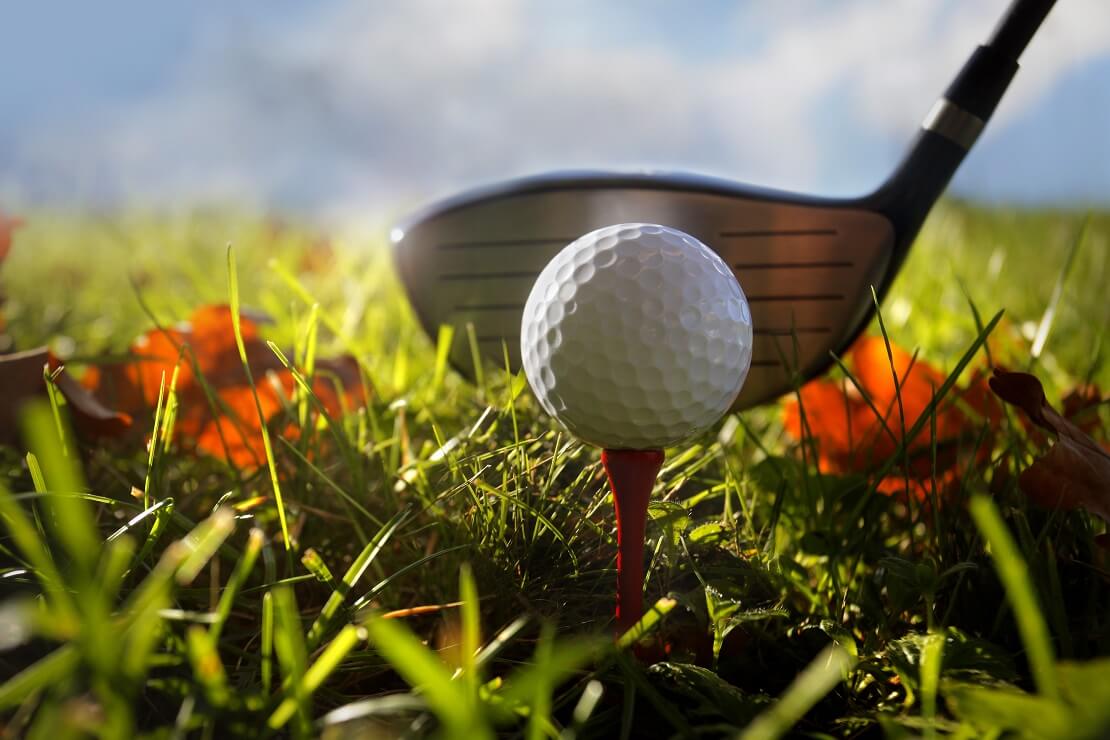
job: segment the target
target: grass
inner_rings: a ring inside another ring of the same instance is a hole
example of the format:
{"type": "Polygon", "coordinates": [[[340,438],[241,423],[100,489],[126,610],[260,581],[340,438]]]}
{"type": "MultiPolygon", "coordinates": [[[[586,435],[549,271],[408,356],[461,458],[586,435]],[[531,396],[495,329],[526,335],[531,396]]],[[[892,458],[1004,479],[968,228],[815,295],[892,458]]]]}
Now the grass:
{"type": "MultiPolygon", "coordinates": [[[[185,318],[196,304],[238,302],[274,317],[265,334],[304,378],[313,377],[314,358],[352,352],[375,389],[368,404],[323,429],[307,423],[312,397],[300,390],[284,413],[301,431],[295,443],[274,435],[264,468],[248,472],[182,454],[174,444],[175,383],[166,377],[162,403],[144,424],[158,431],[150,447],[70,439],[48,402],[27,415],[24,448],[0,448],[0,719],[14,736],[201,737],[259,736],[632,737],[710,736],[996,737],[1000,734],[1094,738],[1110,733],[1110,601],[1105,556],[1093,540],[1106,526],[1082,513],[1045,512],[1027,505],[1012,475],[1036,452],[1016,417],[1002,421],[989,462],[963,472],[959,491],[933,506],[910,506],[876,493],[864,477],[821,474],[783,430],[778,406],[730,417],[705,437],[668,451],[649,522],[648,601],[656,604],[640,631],[664,636],[672,648],[665,662],[646,667],[609,636],[614,581],[615,529],[597,451],[574,441],[542,416],[521,379],[490,366],[476,388],[445,368],[443,346],[420,335],[378,242],[352,235],[327,246],[306,229],[212,212],[184,217],[33,215],[0,273],[8,298],[0,350],[49,343],[73,368],[118,357],[139,332],[185,318]],[[237,268],[228,281],[228,242],[237,268]]],[[[991,359],[1039,374],[1053,399],[1082,380],[1110,385],[1107,348],[1110,215],[994,210],[947,202],[935,212],[883,308],[883,333],[949,373],[991,359]]]]}

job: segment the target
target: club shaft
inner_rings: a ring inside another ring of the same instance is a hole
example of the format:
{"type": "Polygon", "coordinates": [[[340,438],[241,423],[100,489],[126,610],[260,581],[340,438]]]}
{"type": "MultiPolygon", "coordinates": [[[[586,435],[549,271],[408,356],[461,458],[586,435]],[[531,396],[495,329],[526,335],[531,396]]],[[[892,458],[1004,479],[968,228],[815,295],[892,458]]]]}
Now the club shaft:
{"type": "Polygon", "coordinates": [[[1017,59],[1053,6],[1055,0],[1014,0],[987,43],[975,50],[928,116],[905,157],[890,178],[867,199],[872,207],[890,219],[897,235],[894,253],[888,272],[892,275],[899,266],[932,206],[942,193],[993,113],[1018,69],[1017,59]]]}
{"type": "Polygon", "coordinates": [[[1056,0],[1014,0],[996,27],[987,45],[1012,61],[1016,62],[1054,5],[1056,0]]]}

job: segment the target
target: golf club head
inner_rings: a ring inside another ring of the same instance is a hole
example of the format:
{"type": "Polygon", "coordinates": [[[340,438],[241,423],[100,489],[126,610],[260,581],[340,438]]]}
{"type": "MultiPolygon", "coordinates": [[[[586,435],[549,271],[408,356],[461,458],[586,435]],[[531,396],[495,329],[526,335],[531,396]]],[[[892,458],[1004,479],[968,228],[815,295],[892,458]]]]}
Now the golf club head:
{"type": "Polygon", "coordinates": [[[505,348],[513,371],[519,368],[519,335],[523,307],[535,278],[551,258],[577,237],[601,227],[624,222],[655,222],[685,231],[715,250],[732,268],[750,303],[755,334],[752,366],[735,408],[746,408],[776,397],[830,365],[830,351],[840,351],[859,331],[873,311],[872,285],[882,290],[894,264],[895,231],[889,219],[855,201],[823,199],[752,188],[706,177],[572,173],[521,180],[442,203],[393,231],[395,254],[400,274],[424,328],[433,335],[441,324],[455,327],[449,360],[464,376],[474,377],[474,342],[480,359],[503,367],[505,348]]]}

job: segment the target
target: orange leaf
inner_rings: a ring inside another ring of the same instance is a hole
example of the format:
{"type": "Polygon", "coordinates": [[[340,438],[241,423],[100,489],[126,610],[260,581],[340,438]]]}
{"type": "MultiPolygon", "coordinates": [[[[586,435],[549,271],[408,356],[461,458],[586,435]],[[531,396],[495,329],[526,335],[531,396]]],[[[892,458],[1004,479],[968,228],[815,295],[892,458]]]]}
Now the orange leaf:
{"type": "MultiPolygon", "coordinates": [[[[23,220],[16,218],[7,218],[1,210],[0,213],[0,263],[2,263],[10,251],[13,240],[13,232],[23,225],[23,220]]],[[[2,311],[0,311],[0,333],[5,329],[6,323],[2,311]]],[[[0,308],[2,308],[4,301],[4,295],[0,291],[0,308]]]]}
{"type": "Polygon", "coordinates": [[[897,418],[899,395],[909,427],[931,402],[934,391],[943,383],[944,377],[940,372],[896,346],[891,344],[888,358],[886,342],[881,337],[865,337],[854,345],[851,354],[853,372],[878,409],[890,418],[897,418]],[[897,373],[898,387],[894,384],[897,373]]]}
{"type": "Polygon", "coordinates": [[[1033,375],[996,369],[989,386],[1000,398],[1022,409],[1033,422],[1056,435],[1057,440],[1047,454],[1037,460],[1019,477],[1019,486],[1034,503],[1047,508],[1075,509],[1081,507],[1110,523],[1110,455],[1082,429],[1058,413],[1048,404],[1041,382],[1033,375]]]}
{"type": "MultiPolygon", "coordinates": [[[[251,390],[234,337],[231,309],[225,305],[210,305],[195,309],[188,322],[171,329],[154,329],[135,341],[130,350],[135,359],[124,364],[99,368],[87,373],[87,384],[101,396],[131,411],[149,413],[157,402],[159,384],[177,368],[178,411],[175,432],[186,449],[221,458],[241,468],[254,468],[266,464],[261,429],[263,424],[270,425],[284,408],[282,396],[291,397],[295,384],[292,376],[261,338],[258,325],[269,320],[264,316],[240,312],[240,330],[258,394],[258,407],[251,390]],[[206,388],[216,397],[210,400],[206,388]]],[[[332,360],[319,360],[312,388],[327,413],[334,417],[362,402],[366,397],[356,361],[348,356],[332,360]]],[[[301,433],[294,425],[288,425],[279,432],[293,439],[301,433]]]]}
{"type": "MultiPolygon", "coordinates": [[[[222,458],[240,467],[247,468],[261,467],[265,462],[265,449],[257,413],[249,386],[236,388],[225,388],[220,390],[220,400],[228,406],[228,411],[214,416],[203,412],[197,415],[198,426],[194,435],[196,450],[212,456],[222,458]]],[[[259,401],[268,420],[275,410],[274,406],[263,401],[267,396],[260,391],[259,401]]],[[[274,404],[280,405],[275,399],[274,404]]]]}
{"type": "Polygon", "coordinates": [[[806,426],[817,444],[821,469],[827,472],[842,472],[854,469],[864,463],[856,458],[863,449],[862,437],[874,437],[877,428],[875,416],[851,384],[844,387],[833,381],[819,380],[804,385],[800,391],[801,405],[793,398],[784,405],[784,425],[789,434],[799,440],[805,436],[801,418],[804,409],[806,426]]]}
{"type": "Polygon", "coordinates": [[[20,219],[16,217],[8,217],[0,210],[0,262],[2,262],[9,252],[13,242],[13,234],[15,230],[23,226],[24,222],[20,219]]]}
{"type": "MultiPolygon", "coordinates": [[[[848,352],[848,362],[860,389],[847,380],[816,379],[800,389],[801,406],[794,398],[784,405],[784,424],[787,432],[800,441],[807,436],[802,429],[801,417],[804,410],[810,438],[818,448],[820,469],[832,473],[869,472],[896,453],[902,443],[904,433],[914,426],[933,401],[934,395],[946,378],[940,371],[895,345],[888,346],[881,337],[864,337],[848,352]]],[[[997,418],[998,406],[984,387],[980,374],[974,375],[965,388],[958,390],[936,409],[937,475],[938,489],[953,484],[967,449],[953,443],[964,434],[969,422],[968,411],[988,419],[997,418]]],[[[892,474],[877,486],[885,494],[907,492],[919,499],[931,492],[933,471],[931,425],[927,425],[907,446],[910,458],[909,473],[892,474]]],[[[980,456],[989,452],[989,443],[971,453],[980,456]]]]}

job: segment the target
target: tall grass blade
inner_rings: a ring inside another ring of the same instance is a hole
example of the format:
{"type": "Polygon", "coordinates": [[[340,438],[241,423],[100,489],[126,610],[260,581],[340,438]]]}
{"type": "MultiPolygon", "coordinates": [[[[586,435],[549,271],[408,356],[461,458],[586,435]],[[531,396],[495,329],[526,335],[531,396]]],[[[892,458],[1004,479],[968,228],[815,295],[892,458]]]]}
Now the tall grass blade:
{"type": "Polygon", "coordinates": [[[1086,240],[1090,222],[1089,217],[1084,222],[1072,243],[1054,285],[1052,294],[1042,316],[1037,328],[1030,351],[1031,364],[1040,358],[1046,344],[1062,299],[1065,286],[1077,256],[1086,240]]]}
{"type": "Polygon", "coordinates": [[[434,653],[426,647],[404,626],[395,620],[385,620],[372,615],[365,624],[374,649],[385,658],[408,684],[419,691],[443,726],[447,737],[491,738],[490,730],[481,720],[476,707],[461,684],[454,683],[448,670],[434,653]]]}
{"type": "Polygon", "coordinates": [[[208,702],[215,707],[222,707],[227,703],[229,691],[226,671],[216,649],[216,643],[207,631],[198,625],[191,625],[186,633],[187,652],[194,676],[204,692],[208,702]]]}
{"type": "Polygon", "coordinates": [[[181,542],[187,553],[175,575],[178,583],[184,585],[191,583],[217,551],[235,527],[235,516],[226,508],[219,508],[207,519],[199,525],[181,542]]]}
{"type": "Polygon", "coordinates": [[[239,291],[235,259],[230,243],[227,249],[227,265],[232,323],[237,348],[252,394],[259,422],[259,431],[262,437],[269,472],[285,548],[288,553],[292,550],[287,517],[268,428],[268,421],[263,411],[249,363],[241,329],[239,291]]]}
{"type": "Polygon", "coordinates": [[[143,495],[143,504],[144,508],[150,507],[150,492],[159,445],[159,433],[163,412],[163,406],[165,398],[166,381],[165,371],[161,375],[152,431],[149,443],[147,472],[144,478],[143,495]]]}
{"type": "Polygon", "coordinates": [[[348,624],[325,649],[313,665],[306,671],[299,684],[293,690],[294,696],[285,698],[268,720],[268,728],[276,730],[284,726],[295,713],[301,698],[310,697],[337,668],[351,651],[367,638],[366,629],[348,624]]]}
{"type": "MultiPolygon", "coordinates": [[[[84,477],[74,456],[67,455],[55,429],[55,423],[49,407],[41,401],[31,401],[25,406],[22,419],[24,435],[41,467],[50,490],[58,494],[85,491],[84,477]]],[[[75,573],[87,581],[91,568],[99,553],[100,541],[92,512],[87,502],[78,496],[47,496],[43,501],[53,533],[71,557],[75,573]]]]}
{"type": "Polygon", "coordinates": [[[300,618],[292,588],[280,585],[272,590],[274,614],[274,649],[286,683],[291,687],[294,706],[293,712],[298,718],[297,734],[307,734],[310,721],[310,708],[304,678],[308,660],[300,618]]]}
{"type": "Polygon", "coordinates": [[[10,537],[30,565],[36,578],[40,581],[52,607],[58,610],[58,615],[62,617],[75,618],[76,610],[73,599],[50,551],[38,532],[2,481],[0,481],[0,515],[10,537]]]}
{"type": "Polygon", "coordinates": [[[271,691],[272,681],[274,634],[275,619],[272,592],[268,591],[263,594],[260,633],[261,644],[260,649],[260,677],[263,693],[267,694],[271,691]]]}
{"type": "Polygon", "coordinates": [[[265,537],[260,529],[254,528],[249,533],[246,547],[233,572],[222,592],[216,610],[216,617],[210,629],[210,639],[213,644],[218,644],[220,635],[225,625],[241,589],[249,577],[263,545],[265,537]]]}
{"type": "Polygon", "coordinates": [[[772,707],[761,714],[740,734],[740,740],[774,740],[783,736],[802,719],[805,714],[830,691],[843,680],[856,661],[839,646],[830,645],[821,652],[796,678],[772,707]]]}
{"type": "Polygon", "coordinates": [[[476,658],[481,643],[480,604],[477,589],[472,571],[468,563],[463,563],[459,571],[459,590],[461,605],[461,627],[460,666],[465,684],[472,703],[477,701],[480,678],[476,663],[476,658]]]}
{"type": "Polygon", "coordinates": [[[433,375],[429,389],[429,393],[434,397],[440,390],[449,365],[449,356],[454,337],[454,327],[446,324],[440,326],[437,337],[436,352],[433,368],[433,375]]]}
{"type": "Polygon", "coordinates": [[[940,680],[945,640],[943,633],[935,632],[926,636],[923,642],[920,661],[920,684],[922,707],[922,716],[926,724],[924,736],[929,740],[936,737],[936,718],[938,689],[940,680]]]}
{"type": "Polygon", "coordinates": [[[409,511],[400,511],[385,524],[371,541],[367,543],[343,576],[338,588],[331,593],[308,632],[307,641],[310,649],[314,649],[333,626],[340,609],[352,590],[375,559],[409,515],[409,511]]]}
{"type": "Polygon", "coordinates": [[[1019,632],[1026,650],[1035,685],[1040,693],[1048,699],[1057,699],[1059,694],[1054,653],[1050,634],[1036,595],[1028,577],[1028,568],[993,501],[982,495],[975,495],[970,502],[970,510],[977,526],[990,547],[992,559],[1014,612],[1019,632]]]}
{"type": "Polygon", "coordinates": [[[9,679],[0,686],[0,710],[6,710],[18,705],[33,695],[68,678],[80,663],[80,656],[74,643],[58,648],[53,652],[9,679]]]}

